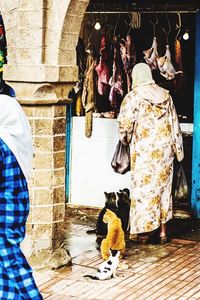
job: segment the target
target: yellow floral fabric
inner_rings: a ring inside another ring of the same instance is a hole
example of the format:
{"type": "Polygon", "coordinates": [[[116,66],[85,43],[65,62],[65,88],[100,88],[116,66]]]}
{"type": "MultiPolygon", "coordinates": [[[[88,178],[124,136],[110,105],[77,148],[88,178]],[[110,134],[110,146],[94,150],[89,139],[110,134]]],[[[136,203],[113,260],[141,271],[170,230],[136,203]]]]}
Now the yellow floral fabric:
{"type": "Polygon", "coordinates": [[[173,160],[175,155],[180,162],[184,157],[182,136],[175,108],[172,99],[167,91],[154,84],[143,87],[140,87],[140,93],[130,91],[123,100],[118,118],[119,126],[119,138],[124,143],[130,143],[131,169],[131,198],[130,221],[130,233],[135,234],[153,231],[159,227],[161,223],[165,223],[172,218],[172,197],[171,192],[173,172],[173,160]]]}

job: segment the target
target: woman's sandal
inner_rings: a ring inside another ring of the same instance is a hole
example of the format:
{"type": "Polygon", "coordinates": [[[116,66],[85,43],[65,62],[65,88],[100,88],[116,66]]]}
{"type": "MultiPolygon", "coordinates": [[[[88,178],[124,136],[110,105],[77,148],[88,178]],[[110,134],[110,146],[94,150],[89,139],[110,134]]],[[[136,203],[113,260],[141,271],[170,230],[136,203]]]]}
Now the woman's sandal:
{"type": "Polygon", "coordinates": [[[169,240],[167,236],[163,236],[165,237],[160,237],[160,244],[167,244],[165,243],[169,242],[169,240]]]}
{"type": "Polygon", "coordinates": [[[138,240],[138,235],[136,234],[130,234],[129,236],[129,240],[132,241],[137,242],[138,240]]]}
{"type": "Polygon", "coordinates": [[[145,235],[141,234],[142,235],[139,234],[137,239],[139,243],[143,244],[147,244],[149,241],[149,235],[145,235]]]}
{"type": "Polygon", "coordinates": [[[130,234],[129,236],[129,240],[137,243],[143,244],[147,244],[149,240],[149,236],[141,234],[130,234]]]}

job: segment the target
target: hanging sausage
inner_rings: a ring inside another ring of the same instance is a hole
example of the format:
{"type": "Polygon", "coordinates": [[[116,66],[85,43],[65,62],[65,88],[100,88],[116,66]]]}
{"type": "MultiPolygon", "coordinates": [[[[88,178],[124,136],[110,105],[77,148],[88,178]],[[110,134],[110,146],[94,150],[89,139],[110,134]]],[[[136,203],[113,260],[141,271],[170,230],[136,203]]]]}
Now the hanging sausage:
{"type": "Polygon", "coordinates": [[[182,62],[181,45],[180,41],[177,39],[176,39],[174,44],[175,48],[175,59],[176,65],[178,70],[182,72],[177,76],[176,77],[174,82],[174,86],[176,90],[177,91],[181,89],[182,87],[183,81],[182,62]]]}
{"type": "MultiPolygon", "coordinates": [[[[177,27],[178,31],[176,35],[174,45],[175,55],[175,59],[176,67],[179,71],[183,71],[182,62],[182,57],[181,44],[179,39],[178,38],[179,32],[180,34],[181,26],[181,17],[180,13],[176,13],[178,14],[178,24],[176,24],[176,29],[177,27]]],[[[178,91],[182,88],[183,82],[183,74],[180,74],[175,78],[174,83],[174,87],[176,91],[178,91]]]]}
{"type": "Polygon", "coordinates": [[[91,137],[92,133],[92,126],[93,120],[92,116],[95,108],[95,102],[94,83],[94,77],[95,63],[94,59],[91,54],[88,54],[86,68],[84,81],[83,86],[82,100],[83,106],[85,110],[85,133],[86,137],[91,137]]]}

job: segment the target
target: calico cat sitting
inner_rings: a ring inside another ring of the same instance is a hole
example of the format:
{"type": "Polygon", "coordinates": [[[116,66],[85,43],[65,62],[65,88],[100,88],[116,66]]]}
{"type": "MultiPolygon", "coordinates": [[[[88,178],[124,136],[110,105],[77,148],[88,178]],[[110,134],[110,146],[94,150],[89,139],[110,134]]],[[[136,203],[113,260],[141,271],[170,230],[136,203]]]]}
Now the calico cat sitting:
{"type": "Polygon", "coordinates": [[[111,250],[109,251],[110,255],[108,259],[102,263],[97,271],[96,275],[86,275],[83,277],[88,277],[95,280],[104,280],[112,278],[116,278],[116,270],[119,263],[119,261],[120,251],[111,250]]]}
{"type": "Polygon", "coordinates": [[[125,252],[125,239],[124,232],[122,228],[122,224],[121,221],[114,212],[108,209],[106,209],[106,211],[103,217],[103,222],[107,224],[108,226],[108,230],[106,238],[102,240],[101,245],[101,250],[102,258],[106,261],[109,257],[109,250],[116,250],[120,251],[120,257],[124,257],[123,256],[125,252]]]}
{"type": "Polygon", "coordinates": [[[118,209],[117,212],[117,216],[121,219],[122,225],[122,227],[125,233],[127,230],[129,225],[129,221],[130,203],[130,193],[129,189],[126,188],[122,190],[119,190],[119,192],[117,192],[118,199],[117,200],[117,205],[118,209]]]}
{"type": "Polygon", "coordinates": [[[88,234],[95,233],[98,235],[101,235],[106,236],[107,232],[107,223],[106,225],[103,221],[103,217],[105,213],[107,208],[117,213],[116,198],[116,194],[113,192],[108,192],[110,193],[104,192],[105,198],[106,198],[105,205],[100,212],[97,220],[96,227],[96,228],[92,230],[88,230],[87,232],[88,234]]]}

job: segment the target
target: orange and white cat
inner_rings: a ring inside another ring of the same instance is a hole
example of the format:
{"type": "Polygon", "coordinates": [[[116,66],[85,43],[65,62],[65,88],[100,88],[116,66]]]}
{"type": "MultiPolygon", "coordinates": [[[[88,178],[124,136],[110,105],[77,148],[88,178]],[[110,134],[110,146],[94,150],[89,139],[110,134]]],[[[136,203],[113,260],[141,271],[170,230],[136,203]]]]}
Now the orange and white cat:
{"type": "Polygon", "coordinates": [[[106,211],[103,217],[103,221],[108,224],[108,232],[106,238],[102,240],[101,247],[101,251],[102,257],[105,261],[109,258],[110,254],[109,250],[116,250],[120,251],[120,257],[124,257],[123,256],[125,252],[125,239],[124,232],[122,228],[122,224],[121,221],[114,212],[108,209],[106,209],[106,211]]]}

